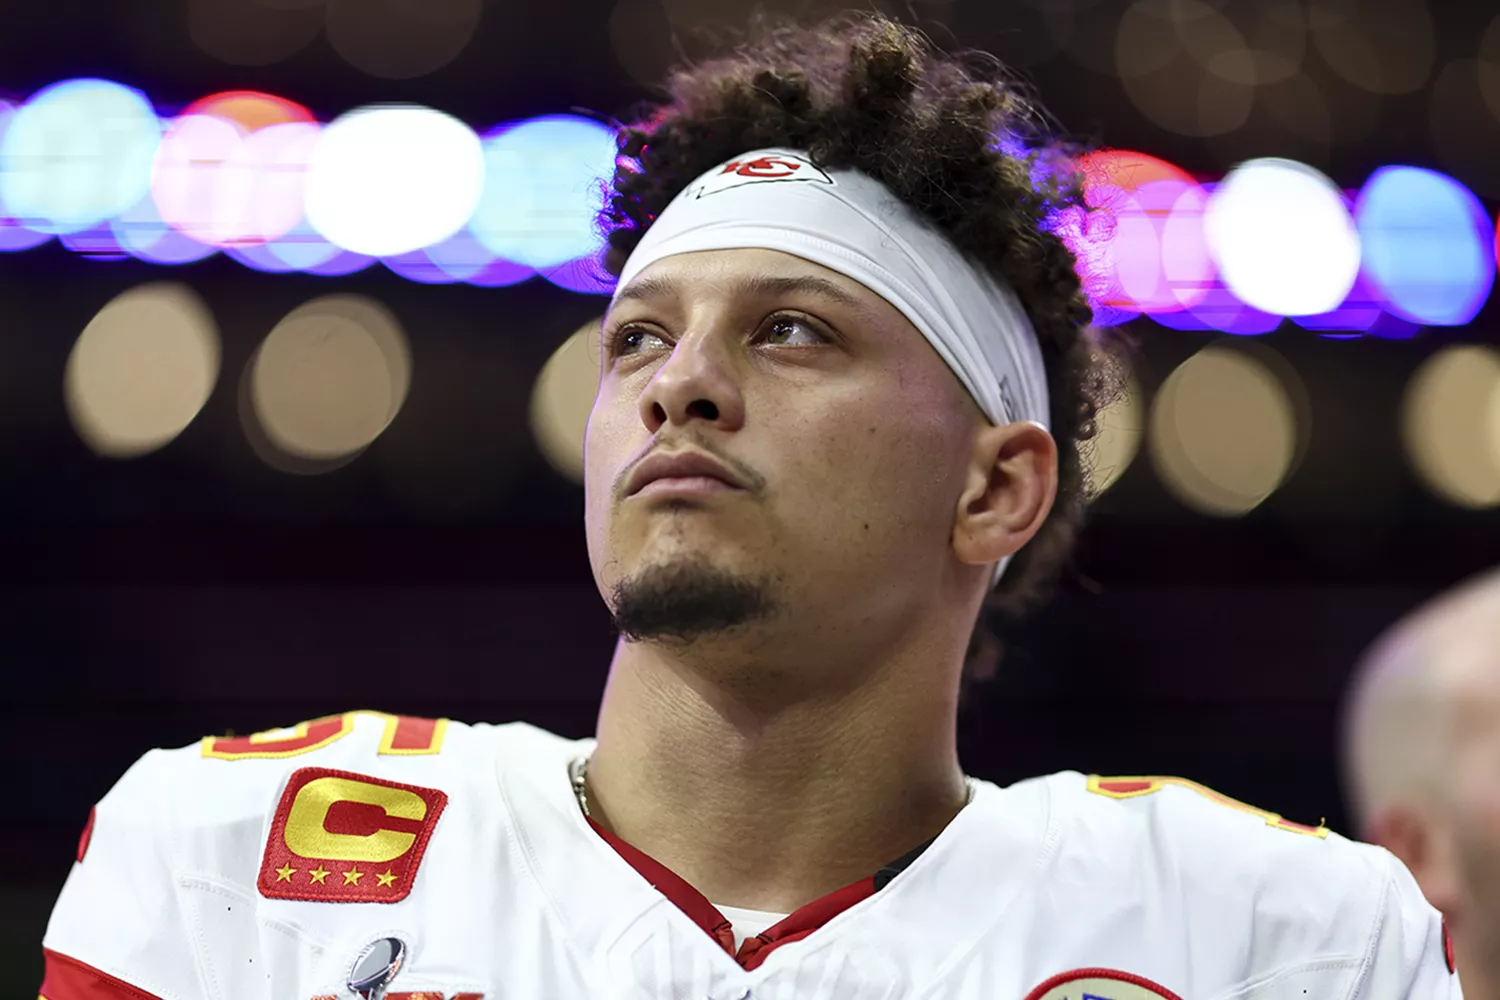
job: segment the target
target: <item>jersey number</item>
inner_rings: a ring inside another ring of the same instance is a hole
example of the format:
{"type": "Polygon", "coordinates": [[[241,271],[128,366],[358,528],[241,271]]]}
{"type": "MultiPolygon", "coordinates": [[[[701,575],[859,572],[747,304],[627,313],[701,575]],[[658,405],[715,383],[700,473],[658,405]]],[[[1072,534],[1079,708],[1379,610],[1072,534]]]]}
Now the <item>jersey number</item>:
{"type": "Polygon", "coordinates": [[[1187,788],[1216,803],[1263,818],[1267,825],[1293,832],[1324,838],[1328,837],[1329,829],[1321,824],[1315,827],[1286,820],[1278,814],[1263,810],[1234,799],[1188,779],[1162,776],[1127,776],[1105,777],[1093,775],[1088,778],[1088,791],[1114,798],[1130,798],[1154,793],[1167,785],[1176,785],[1187,788]]]}
{"type": "Polygon", "coordinates": [[[244,736],[204,737],[201,744],[203,757],[230,760],[253,758],[285,758],[311,752],[329,745],[352,732],[355,718],[362,715],[385,719],[385,728],[378,751],[379,755],[403,755],[434,754],[439,753],[449,720],[390,715],[378,712],[356,711],[300,723],[290,729],[273,730],[244,736]]]}

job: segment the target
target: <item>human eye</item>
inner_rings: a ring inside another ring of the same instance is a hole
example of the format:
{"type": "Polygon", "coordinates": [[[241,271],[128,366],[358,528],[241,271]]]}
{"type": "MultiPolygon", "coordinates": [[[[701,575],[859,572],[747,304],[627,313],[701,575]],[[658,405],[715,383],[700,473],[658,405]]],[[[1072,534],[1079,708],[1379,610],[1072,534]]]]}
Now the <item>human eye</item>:
{"type": "Polygon", "coordinates": [[[811,319],[795,314],[782,313],[771,316],[763,326],[760,338],[764,343],[776,346],[815,346],[828,343],[829,339],[811,319]]]}
{"type": "Polygon", "coordinates": [[[632,355],[648,350],[656,349],[650,342],[655,340],[659,346],[666,346],[663,338],[645,327],[633,324],[625,324],[607,333],[606,340],[607,356],[613,358],[632,355]]]}

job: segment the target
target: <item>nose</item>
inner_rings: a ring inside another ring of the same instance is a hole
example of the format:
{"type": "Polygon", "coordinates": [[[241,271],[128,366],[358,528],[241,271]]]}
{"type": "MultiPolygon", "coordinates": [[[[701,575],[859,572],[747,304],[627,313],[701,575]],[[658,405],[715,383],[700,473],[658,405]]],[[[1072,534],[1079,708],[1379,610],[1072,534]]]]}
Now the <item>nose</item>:
{"type": "Polygon", "coordinates": [[[706,424],[716,430],[734,431],[744,424],[745,408],[741,386],[732,358],[716,337],[690,334],[680,339],[642,393],[639,402],[641,419],[653,436],[667,426],[688,429],[706,424]]]}

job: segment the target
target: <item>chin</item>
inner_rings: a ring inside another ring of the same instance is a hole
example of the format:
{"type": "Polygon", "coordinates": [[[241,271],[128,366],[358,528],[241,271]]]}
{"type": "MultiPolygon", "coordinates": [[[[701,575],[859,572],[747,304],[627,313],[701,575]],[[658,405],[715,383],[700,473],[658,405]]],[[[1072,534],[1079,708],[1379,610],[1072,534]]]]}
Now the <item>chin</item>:
{"type": "Polygon", "coordinates": [[[726,566],[701,551],[653,561],[627,574],[613,585],[608,599],[616,627],[627,640],[688,642],[768,618],[775,613],[777,605],[772,577],[726,566]]]}

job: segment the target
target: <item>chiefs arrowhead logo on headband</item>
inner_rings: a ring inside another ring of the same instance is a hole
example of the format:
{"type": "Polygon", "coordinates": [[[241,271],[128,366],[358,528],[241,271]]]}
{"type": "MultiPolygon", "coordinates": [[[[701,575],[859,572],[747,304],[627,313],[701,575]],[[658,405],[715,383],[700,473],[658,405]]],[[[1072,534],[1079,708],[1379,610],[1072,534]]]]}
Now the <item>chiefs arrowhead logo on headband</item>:
{"type": "Polygon", "coordinates": [[[834,179],[821,168],[804,158],[788,153],[779,153],[771,155],[756,155],[731,161],[700,179],[692,190],[696,199],[726,190],[756,183],[793,181],[798,182],[806,181],[834,185],[834,179]]]}

